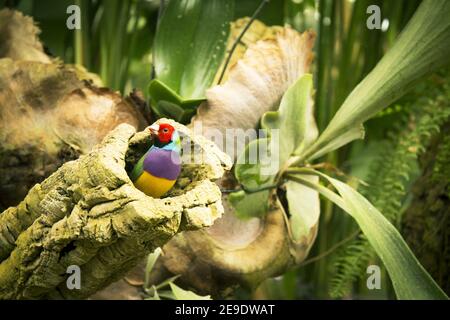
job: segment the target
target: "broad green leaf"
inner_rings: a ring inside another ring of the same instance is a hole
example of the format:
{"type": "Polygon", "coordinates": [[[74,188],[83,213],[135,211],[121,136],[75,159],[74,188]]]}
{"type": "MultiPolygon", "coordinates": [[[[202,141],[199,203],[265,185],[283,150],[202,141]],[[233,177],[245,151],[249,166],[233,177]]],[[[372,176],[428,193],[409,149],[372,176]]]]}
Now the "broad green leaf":
{"type": "MultiPolygon", "coordinates": [[[[320,204],[318,192],[298,183],[291,181],[285,183],[286,189],[286,194],[290,216],[289,218],[292,240],[296,242],[302,241],[304,237],[308,237],[311,229],[313,227],[318,223],[320,212],[320,204]]],[[[304,175],[303,178],[312,182],[318,183],[318,177],[310,175],[304,175]]]]}
{"type": "Polygon", "coordinates": [[[161,300],[159,296],[157,291],[155,290],[153,297],[152,301],[153,300],[161,300]]]}
{"type": "Polygon", "coordinates": [[[179,0],[177,1],[169,1],[161,17],[161,19],[157,27],[157,31],[155,36],[153,57],[155,70],[157,79],[178,93],[181,85],[181,81],[186,65],[187,60],[191,53],[190,46],[194,37],[201,12],[201,0],[179,0]]]}
{"type": "Polygon", "coordinates": [[[194,108],[206,99],[202,99],[204,98],[198,99],[185,99],[169,87],[162,82],[156,79],[155,79],[150,82],[149,87],[149,93],[151,94],[151,98],[157,101],[167,101],[178,105],[184,108],[194,108]]]}
{"type": "Polygon", "coordinates": [[[204,98],[205,91],[211,84],[225,53],[226,42],[229,34],[229,22],[233,19],[234,7],[234,0],[210,0],[206,1],[196,0],[172,0],[167,4],[157,29],[154,45],[154,63],[156,74],[156,78],[185,99],[194,99],[204,98]]]}
{"type": "Polygon", "coordinates": [[[156,288],[153,284],[150,288],[146,289],[144,289],[148,296],[145,300],[161,300],[156,288]]]}
{"type": "Polygon", "coordinates": [[[350,142],[357,139],[363,139],[365,133],[363,125],[359,125],[361,126],[356,126],[350,129],[341,135],[339,135],[330,140],[330,141],[319,150],[315,153],[308,157],[309,161],[322,157],[328,153],[340,148],[350,142]]]}
{"type": "Polygon", "coordinates": [[[170,287],[172,291],[173,295],[176,300],[211,300],[211,298],[209,295],[205,296],[201,296],[191,291],[185,290],[179,287],[173,283],[170,283],[170,287]]]}
{"type": "MultiPolygon", "coordinates": [[[[317,138],[318,132],[313,115],[313,102],[311,97],[312,87],[312,76],[308,74],[298,80],[295,86],[287,90],[281,102],[279,110],[275,112],[267,112],[263,117],[261,122],[264,129],[270,131],[275,129],[279,129],[280,153],[280,161],[283,166],[291,154],[299,154],[304,148],[308,146],[317,138]]],[[[289,212],[289,217],[292,240],[296,242],[301,241],[303,237],[307,237],[312,227],[317,224],[320,213],[320,206],[318,194],[317,192],[297,183],[291,182],[285,183],[289,212]]],[[[307,176],[304,178],[314,180],[318,178],[311,176],[307,176]]],[[[249,206],[252,201],[247,199],[249,206]]]]}
{"type": "Polygon", "coordinates": [[[165,280],[156,286],[155,288],[158,290],[167,286],[171,283],[172,283],[182,275],[176,275],[174,276],[173,276],[165,280]]]}
{"type": "MultiPolygon", "coordinates": [[[[161,289],[166,287],[173,283],[176,279],[180,277],[180,275],[176,275],[165,280],[156,286],[154,285],[148,288],[148,280],[144,281],[147,285],[145,287],[144,285],[144,290],[149,296],[150,297],[145,300],[161,300],[160,297],[166,298],[169,299],[175,299],[175,297],[172,291],[166,290],[161,290],[161,289]]],[[[155,261],[153,261],[153,265],[156,260],[153,258],[151,259],[155,261]]],[[[147,274],[146,273],[146,278],[147,278],[147,274]]]]}
{"type": "Polygon", "coordinates": [[[163,290],[158,293],[159,295],[159,297],[172,300],[177,300],[177,299],[171,290],[163,290]]]}
{"type": "MultiPolygon", "coordinates": [[[[252,189],[267,186],[272,184],[279,167],[271,158],[270,149],[276,149],[277,146],[271,147],[272,140],[265,138],[252,140],[246,147],[243,153],[237,158],[235,168],[235,176],[245,188],[252,189]],[[271,168],[272,164],[275,167],[271,168]]],[[[228,199],[235,209],[237,216],[243,219],[262,215],[267,211],[269,192],[268,190],[252,193],[247,193],[243,191],[235,192],[231,193],[228,199]]]]}
{"type": "Polygon", "coordinates": [[[294,176],[295,181],[299,182],[318,191],[327,198],[339,206],[354,218],[365,235],[383,262],[389,274],[398,299],[448,299],[446,295],[427,272],[416,258],[396,228],[366,199],[354,189],[342,182],[315,171],[310,170],[327,180],[336,188],[340,195],[337,194],[317,183],[313,183],[298,176],[294,176]]]}
{"type": "Polygon", "coordinates": [[[329,145],[330,141],[361,125],[365,121],[372,117],[378,112],[402,96],[424,76],[436,70],[450,62],[450,2],[446,0],[424,0],[419,7],[392,47],[369,74],[349,95],[319,138],[301,157],[307,159],[329,145]]]}
{"type": "Polygon", "coordinates": [[[259,192],[253,193],[247,193],[243,191],[234,192],[229,195],[228,199],[234,208],[236,212],[236,216],[241,219],[246,219],[254,217],[260,217],[264,215],[267,211],[268,207],[268,203],[269,191],[264,190],[259,192]]]}
{"type": "Polygon", "coordinates": [[[196,107],[205,99],[184,99],[178,94],[159,80],[155,79],[150,82],[148,90],[151,101],[151,104],[156,114],[160,117],[169,117],[181,123],[187,123],[196,111],[196,107]]]}
{"type": "Polygon", "coordinates": [[[312,85],[312,74],[305,74],[285,92],[281,101],[278,111],[265,113],[262,118],[261,123],[264,129],[279,130],[280,159],[283,164],[292,153],[299,153],[302,148],[311,144],[317,137],[318,133],[313,114],[312,85]]]}
{"type": "Polygon", "coordinates": [[[273,183],[275,175],[276,175],[280,166],[279,159],[278,144],[274,139],[262,138],[251,141],[245,148],[243,153],[237,158],[235,166],[235,176],[244,187],[249,189],[253,189],[273,183]]]}
{"type": "Polygon", "coordinates": [[[246,187],[251,188],[255,188],[272,183],[275,176],[279,171],[276,169],[282,168],[289,157],[292,154],[304,145],[307,145],[317,137],[317,129],[313,120],[311,93],[312,93],[312,76],[309,74],[305,74],[294,83],[285,93],[282,98],[278,112],[267,112],[262,119],[262,125],[267,131],[270,138],[264,138],[255,140],[249,143],[243,153],[238,157],[235,168],[235,175],[239,182],[246,187]],[[255,155],[259,156],[255,160],[255,155]]]}
{"type": "Polygon", "coordinates": [[[193,47],[190,59],[186,61],[186,68],[181,81],[180,93],[183,97],[192,98],[204,97],[206,89],[210,86],[223,60],[226,50],[227,41],[230,30],[230,23],[233,19],[234,11],[234,0],[210,0],[206,1],[202,1],[202,11],[199,20],[192,47],[193,47]]]}
{"type": "MultiPolygon", "coordinates": [[[[276,176],[280,169],[284,167],[289,157],[314,141],[317,136],[317,129],[314,121],[311,96],[312,92],[312,78],[311,74],[305,74],[294,83],[283,95],[278,111],[265,113],[261,121],[262,127],[266,130],[270,138],[257,139],[249,143],[243,153],[238,157],[235,167],[235,175],[239,182],[247,189],[255,189],[273,184],[276,176]]],[[[239,215],[249,217],[266,213],[269,191],[261,191],[253,194],[238,193],[230,196],[230,200],[239,215]]]]}
{"type": "Polygon", "coordinates": [[[445,299],[446,295],[439,287],[416,258],[396,228],[366,199],[355,190],[346,184],[334,179],[329,180],[339,192],[344,200],[348,208],[348,212],[357,222],[361,229],[367,237],[389,272],[394,288],[399,299],[445,299]]]}
{"type": "Polygon", "coordinates": [[[155,249],[153,253],[150,253],[147,257],[147,261],[145,270],[144,281],[144,288],[148,288],[149,284],[149,276],[157,260],[162,252],[162,249],[158,247],[158,248],[155,249]]]}

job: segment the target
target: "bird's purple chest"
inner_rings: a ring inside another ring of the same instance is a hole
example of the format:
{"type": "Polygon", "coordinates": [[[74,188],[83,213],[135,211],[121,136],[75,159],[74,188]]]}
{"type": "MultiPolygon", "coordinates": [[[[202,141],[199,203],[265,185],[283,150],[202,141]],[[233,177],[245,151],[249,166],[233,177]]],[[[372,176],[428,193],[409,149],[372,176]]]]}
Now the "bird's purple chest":
{"type": "Polygon", "coordinates": [[[162,148],[153,148],[148,154],[144,161],[143,165],[143,169],[154,176],[171,180],[176,180],[181,170],[181,159],[178,153],[174,151],[161,149],[162,148]]]}

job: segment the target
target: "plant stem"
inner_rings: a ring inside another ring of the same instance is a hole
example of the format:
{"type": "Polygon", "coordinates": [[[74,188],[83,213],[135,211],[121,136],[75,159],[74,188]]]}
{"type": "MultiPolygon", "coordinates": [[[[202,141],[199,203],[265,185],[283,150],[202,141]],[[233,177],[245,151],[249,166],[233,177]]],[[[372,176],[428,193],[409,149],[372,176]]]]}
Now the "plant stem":
{"type": "Polygon", "coordinates": [[[220,84],[224,76],[229,63],[234,52],[237,46],[240,42],[242,38],[247,31],[250,27],[258,15],[264,7],[270,0],[262,0],[262,1],[258,7],[255,11],[250,20],[244,28],[236,39],[228,55],[224,65],[223,67],[217,84],[220,84]]]}

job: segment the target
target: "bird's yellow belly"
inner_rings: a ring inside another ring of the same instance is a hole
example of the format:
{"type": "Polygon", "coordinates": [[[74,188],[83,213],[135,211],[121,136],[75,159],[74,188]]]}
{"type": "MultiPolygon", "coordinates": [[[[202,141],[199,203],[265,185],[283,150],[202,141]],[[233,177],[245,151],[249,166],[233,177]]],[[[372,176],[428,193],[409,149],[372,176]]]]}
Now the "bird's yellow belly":
{"type": "Polygon", "coordinates": [[[169,180],[165,178],[156,177],[144,171],[138,179],[134,183],[137,188],[146,194],[152,197],[157,198],[161,197],[168,191],[172,188],[176,181],[177,180],[169,180]]]}

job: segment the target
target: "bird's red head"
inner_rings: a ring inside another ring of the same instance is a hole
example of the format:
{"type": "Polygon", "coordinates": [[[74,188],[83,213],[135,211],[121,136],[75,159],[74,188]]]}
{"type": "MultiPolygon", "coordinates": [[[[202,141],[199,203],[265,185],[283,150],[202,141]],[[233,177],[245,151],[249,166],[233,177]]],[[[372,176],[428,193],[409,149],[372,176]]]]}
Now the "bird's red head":
{"type": "Polygon", "coordinates": [[[174,134],[175,129],[172,125],[165,123],[161,123],[159,124],[155,124],[149,127],[151,134],[155,136],[158,140],[160,142],[165,144],[170,142],[172,138],[173,132],[174,134]]]}

